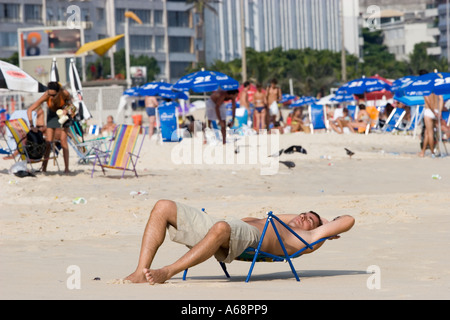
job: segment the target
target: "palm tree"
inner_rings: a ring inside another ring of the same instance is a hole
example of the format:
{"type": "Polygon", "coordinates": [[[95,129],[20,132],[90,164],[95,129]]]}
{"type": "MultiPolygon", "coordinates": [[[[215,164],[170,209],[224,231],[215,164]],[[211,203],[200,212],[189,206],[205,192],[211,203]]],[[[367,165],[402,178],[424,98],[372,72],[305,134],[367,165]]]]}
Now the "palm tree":
{"type": "Polygon", "coordinates": [[[196,60],[195,64],[200,63],[198,62],[205,64],[206,59],[205,54],[205,33],[204,26],[205,8],[211,11],[215,14],[217,14],[217,11],[212,4],[222,2],[218,0],[186,0],[186,3],[193,4],[193,12],[195,16],[198,16],[198,20],[195,26],[195,37],[196,41],[204,42],[200,49],[198,45],[195,46],[196,54],[196,60]]]}

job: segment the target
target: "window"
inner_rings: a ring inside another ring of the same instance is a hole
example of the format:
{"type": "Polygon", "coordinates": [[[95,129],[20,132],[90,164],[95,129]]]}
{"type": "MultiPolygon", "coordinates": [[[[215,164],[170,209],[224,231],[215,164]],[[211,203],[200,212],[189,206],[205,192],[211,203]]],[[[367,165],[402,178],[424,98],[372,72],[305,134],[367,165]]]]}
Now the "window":
{"type": "Polygon", "coordinates": [[[170,65],[170,69],[171,77],[174,78],[179,78],[185,75],[186,73],[187,68],[191,66],[192,63],[188,62],[171,62],[170,65]]]}
{"type": "MultiPolygon", "coordinates": [[[[149,10],[136,10],[134,9],[130,11],[134,12],[137,15],[144,25],[150,25],[151,23],[151,11],[149,10]]],[[[132,19],[130,19],[130,25],[133,24],[134,24],[138,25],[139,24],[132,19]]]]}
{"type": "Polygon", "coordinates": [[[169,50],[170,52],[179,53],[191,53],[191,38],[189,37],[169,37],[169,50]]]}
{"type": "Polygon", "coordinates": [[[25,7],[25,21],[28,22],[41,22],[42,20],[42,16],[41,12],[42,10],[42,6],[40,5],[32,5],[26,4],[25,7]]]}
{"type": "Polygon", "coordinates": [[[9,48],[13,47],[17,48],[17,33],[15,32],[1,32],[0,35],[0,47],[5,48],[9,48]]]}
{"type": "Polygon", "coordinates": [[[189,13],[186,11],[169,11],[168,14],[168,25],[171,27],[189,27],[189,13]]]}
{"type": "Polygon", "coordinates": [[[0,21],[9,22],[16,22],[20,21],[20,8],[19,4],[4,3],[0,3],[0,21]]]}
{"type": "Polygon", "coordinates": [[[152,37],[147,35],[130,35],[130,49],[132,50],[147,51],[151,51],[152,49],[151,40],[152,42],[152,37]]]}
{"type": "Polygon", "coordinates": [[[163,11],[161,10],[155,10],[154,13],[154,24],[155,26],[159,26],[164,24],[163,13],[163,11]]]}
{"type": "Polygon", "coordinates": [[[155,36],[155,52],[164,52],[165,50],[165,45],[164,36],[155,36]]]}

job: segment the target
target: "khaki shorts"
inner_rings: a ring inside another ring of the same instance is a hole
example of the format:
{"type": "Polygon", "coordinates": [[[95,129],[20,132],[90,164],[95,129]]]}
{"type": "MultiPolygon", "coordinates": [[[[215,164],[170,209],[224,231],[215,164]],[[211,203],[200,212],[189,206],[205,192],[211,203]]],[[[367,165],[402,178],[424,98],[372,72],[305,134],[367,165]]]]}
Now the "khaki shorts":
{"type": "MultiPolygon", "coordinates": [[[[186,245],[187,247],[191,248],[201,241],[206,235],[215,223],[221,221],[225,221],[212,217],[198,209],[176,202],[177,208],[177,229],[170,225],[168,228],[170,239],[175,242],[186,245]]],[[[220,262],[230,263],[249,247],[257,248],[261,236],[260,232],[257,228],[246,223],[241,220],[235,219],[226,221],[231,227],[231,231],[228,255],[215,254],[215,258],[220,262]]]]}

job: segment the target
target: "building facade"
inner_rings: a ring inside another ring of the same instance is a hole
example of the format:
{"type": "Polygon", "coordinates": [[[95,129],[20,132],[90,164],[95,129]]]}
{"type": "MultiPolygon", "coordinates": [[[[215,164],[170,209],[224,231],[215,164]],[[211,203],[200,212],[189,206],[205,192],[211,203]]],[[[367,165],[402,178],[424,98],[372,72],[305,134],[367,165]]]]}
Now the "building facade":
{"type": "MultiPolygon", "coordinates": [[[[348,52],[359,56],[360,46],[359,17],[359,5],[357,0],[346,0],[343,9],[345,19],[341,20],[341,13],[340,0],[281,0],[277,1],[267,0],[245,0],[244,5],[245,41],[246,46],[261,52],[280,47],[285,50],[310,48],[320,50],[340,51],[342,46],[342,21],[344,21],[345,33],[345,47],[348,52]]],[[[206,40],[206,51],[207,63],[212,63],[216,60],[229,61],[241,57],[242,51],[242,20],[240,0],[224,1],[214,4],[216,12],[205,10],[206,40]]]]}
{"type": "MultiPolygon", "coordinates": [[[[53,0],[0,0],[0,58],[10,57],[13,53],[18,51],[18,42],[17,29],[39,27],[66,26],[71,14],[68,6],[78,6],[81,20],[80,25],[83,29],[85,43],[124,33],[125,18],[124,11],[132,11],[141,19],[142,25],[138,24],[131,19],[129,26],[130,54],[135,56],[144,55],[153,57],[157,60],[161,73],[158,78],[168,81],[176,79],[183,75],[186,68],[195,61],[194,43],[195,39],[191,7],[185,1],[167,0],[81,0],[77,1],[53,0]]],[[[124,41],[120,40],[108,54],[124,47],[124,41]]],[[[97,58],[94,55],[86,58],[88,62],[97,58]]]]}

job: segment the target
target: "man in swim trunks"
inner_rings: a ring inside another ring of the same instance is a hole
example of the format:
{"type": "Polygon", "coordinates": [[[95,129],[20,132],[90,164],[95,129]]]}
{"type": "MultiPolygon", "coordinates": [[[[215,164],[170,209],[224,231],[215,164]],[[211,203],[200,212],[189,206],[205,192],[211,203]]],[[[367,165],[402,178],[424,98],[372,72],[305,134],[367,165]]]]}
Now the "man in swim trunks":
{"type": "Polygon", "coordinates": [[[156,118],[156,109],[158,106],[158,102],[156,97],[154,96],[146,96],[144,101],[145,103],[145,110],[149,118],[149,135],[150,139],[153,135],[154,131],[154,126],[156,118]]]}
{"type": "MultiPolygon", "coordinates": [[[[124,279],[133,283],[149,282],[150,284],[163,283],[178,273],[203,262],[213,256],[219,261],[230,263],[249,247],[257,248],[266,219],[251,218],[238,219],[227,221],[216,219],[197,209],[169,200],[159,200],[153,208],[144,231],[138,265],[135,271],[124,279]],[[159,269],[151,269],[151,265],[158,249],[163,244],[167,227],[171,240],[184,244],[190,248],[188,252],[174,263],[159,269]]],[[[298,215],[279,215],[278,217],[302,237],[306,241],[310,243],[325,237],[333,236],[349,230],[354,225],[354,218],[350,216],[340,216],[329,222],[312,211],[298,215]]],[[[284,254],[273,228],[268,228],[261,247],[262,251],[277,255],[284,254]]],[[[305,246],[294,235],[284,228],[279,228],[279,233],[289,254],[293,254],[305,246]]],[[[310,253],[321,246],[317,245],[313,250],[308,249],[304,253],[310,253]]]]}
{"type": "Polygon", "coordinates": [[[236,98],[239,92],[238,90],[234,90],[226,91],[220,88],[210,96],[206,103],[206,115],[208,119],[208,127],[212,128],[211,127],[211,121],[217,121],[222,133],[223,144],[227,143],[226,142],[226,106],[225,101],[231,100],[232,104],[232,119],[228,126],[234,125],[235,118],[236,102],[236,98]]]}

